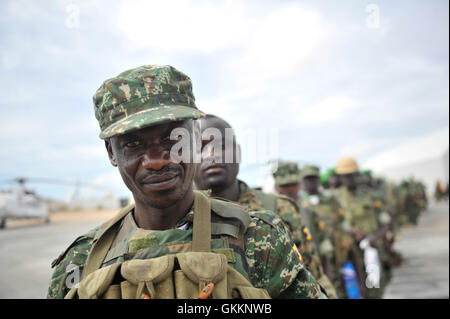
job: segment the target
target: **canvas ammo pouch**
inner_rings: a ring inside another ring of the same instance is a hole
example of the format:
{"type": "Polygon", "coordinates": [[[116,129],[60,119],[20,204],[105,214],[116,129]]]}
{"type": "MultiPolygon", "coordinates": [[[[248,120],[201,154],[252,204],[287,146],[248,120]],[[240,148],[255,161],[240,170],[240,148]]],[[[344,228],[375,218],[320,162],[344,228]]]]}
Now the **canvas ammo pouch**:
{"type": "MultiPolygon", "coordinates": [[[[83,278],[78,286],[71,289],[65,298],[70,299],[76,298],[85,299],[202,299],[210,298],[221,299],[241,298],[246,299],[266,299],[271,298],[265,289],[256,288],[241,274],[229,265],[225,255],[211,252],[211,208],[210,199],[201,192],[195,192],[193,230],[192,251],[166,255],[150,259],[134,259],[110,265],[96,270],[89,264],[100,264],[109,249],[102,248],[97,251],[94,246],[90,252],[104,257],[89,256],[85,269],[89,273],[83,273],[83,278]]],[[[107,232],[104,232],[105,236],[99,238],[96,244],[99,247],[110,247],[101,241],[105,239],[113,240],[112,236],[107,236],[107,232]]]]}

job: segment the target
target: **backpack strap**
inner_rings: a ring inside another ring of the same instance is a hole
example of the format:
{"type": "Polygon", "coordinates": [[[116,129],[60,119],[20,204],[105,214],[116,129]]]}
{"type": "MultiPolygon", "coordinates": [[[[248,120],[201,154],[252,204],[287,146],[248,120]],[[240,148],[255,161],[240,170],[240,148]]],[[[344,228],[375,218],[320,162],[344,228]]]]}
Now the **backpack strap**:
{"type": "Polygon", "coordinates": [[[265,210],[270,210],[276,214],[277,212],[277,200],[278,196],[277,195],[265,193],[261,191],[257,190],[252,190],[254,193],[257,199],[261,201],[263,206],[265,210]]]}
{"type": "MultiPolygon", "coordinates": [[[[131,204],[120,211],[115,217],[103,224],[95,235],[93,244],[91,249],[82,274],[82,279],[86,278],[86,276],[100,268],[113,242],[121,223],[122,219],[134,208],[134,204],[131,204]]],[[[211,205],[210,200],[207,196],[200,192],[194,191],[194,213],[193,240],[192,247],[193,251],[202,252],[209,252],[211,243],[211,205]]]]}
{"type": "Polygon", "coordinates": [[[101,267],[103,261],[106,256],[117,233],[119,227],[123,218],[134,208],[134,204],[132,204],[126,207],[125,207],[115,216],[110,220],[106,222],[101,226],[99,230],[95,235],[93,244],[88,256],[82,275],[82,279],[86,278],[89,274],[95,271],[101,267]]]}
{"type": "Polygon", "coordinates": [[[247,228],[250,223],[250,218],[245,208],[238,204],[234,202],[229,201],[215,198],[211,198],[211,208],[214,213],[219,216],[225,219],[235,219],[239,221],[243,228],[243,232],[245,232],[247,228]]]}
{"type": "Polygon", "coordinates": [[[194,211],[192,243],[192,251],[199,252],[210,252],[211,242],[211,202],[209,198],[203,193],[198,191],[194,191],[194,211]]]}

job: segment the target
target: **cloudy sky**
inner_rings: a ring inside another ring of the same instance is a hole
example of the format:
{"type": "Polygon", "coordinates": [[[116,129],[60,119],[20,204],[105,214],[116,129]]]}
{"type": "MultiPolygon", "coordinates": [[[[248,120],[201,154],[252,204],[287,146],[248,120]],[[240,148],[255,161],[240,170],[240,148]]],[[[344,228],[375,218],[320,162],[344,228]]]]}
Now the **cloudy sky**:
{"type": "MultiPolygon", "coordinates": [[[[127,69],[146,64],[171,64],[191,77],[198,107],[205,112],[222,116],[236,128],[245,151],[253,147],[241,169],[240,176],[255,187],[264,179],[264,162],[272,158],[317,164],[324,168],[333,166],[340,156],[352,155],[362,162],[386,149],[447,127],[449,120],[449,4],[447,0],[417,1],[410,0],[384,1],[379,0],[317,1],[200,1],[182,0],[160,1],[40,1],[2,0],[0,4],[0,84],[2,95],[0,111],[0,182],[19,176],[53,178],[106,186],[119,195],[127,194],[117,171],[109,164],[93,111],[92,96],[103,81],[127,69]],[[256,134],[256,140],[247,137],[256,134]]],[[[71,187],[35,184],[34,188],[43,195],[65,199],[75,190],[71,187]]]]}

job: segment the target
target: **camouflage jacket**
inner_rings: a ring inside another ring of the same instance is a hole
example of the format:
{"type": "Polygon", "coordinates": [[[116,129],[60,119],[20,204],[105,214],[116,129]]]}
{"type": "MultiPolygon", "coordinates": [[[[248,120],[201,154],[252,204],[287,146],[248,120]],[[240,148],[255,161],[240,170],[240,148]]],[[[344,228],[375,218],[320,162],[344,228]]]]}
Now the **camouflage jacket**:
{"type": "Polygon", "coordinates": [[[347,188],[341,187],[337,193],[337,197],[345,212],[345,216],[350,222],[351,226],[356,227],[362,230],[367,234],[371,234],[377,231],[380,226],[391,222],[391,217],[385,210],[384,203],[379,199],[374,197],[371,193],[359,188],[354,192],[350,192],[347,188]]]}
{"type": "MultiPolygon", "coordinates": [[[[286,196],[278,195],[276,198],[276,210],[275,214],[281,218],[288,230],[292,234],[296,247],[298,247],[300,257],[307,268],[326,290],[330,297],[332,296],[334,292],[324,273],[319,256],[311,235],[307,227],[303,224],[299,210],[299,208],[296,203],[286,196]]],[[[242,205],[247,207],[250,211],[267,209],[254,191],[245,183],[239,180],[240,194],[238,202],[242,205]]]]}
{"type": "MultiPolygon", "coordinates": [[[[354,244],[350,234],[350,224],[345,217],[345,212],[337,200],[333,195],[321,193],[316,196],[310,196],[304,192],[301,201],[301,207],[309,208],[309,226],[320,255],[327,255],[334,258],[336,254],[341,255],[347,255],[350,245],[354,244]]],[[[338,263],[341,268],[345,260],[340,260],[338,263]]]]}
{"type": "MultiPolygon", "coordinates": [[[[244,274],[255,287],[266,289],[272,298],[314,298],[325,297],[315,279],[300,261],[292,245],[292,240],[281,219],[269,211],[249,212],[250,221],[244,235],[244,248],[242,252],[243,262],[248,270],[244,274]]],[[[134,219],[134,205],[123,220],[111,247],[101,267],[125,260],[134,254],[133,250],[139,252],[139,243],[145,242],[149,244],[156,240],[157,244],[152,251],[153,257],[178,252],[176,247],[181,247],[192,240],[192,211],[179,221],[174,229],[159,231],[150,231],[139,228],[134,219]],[[133,241],[137,238],[146,240],[133,241]]],[[[48,298],[63,298],[69,290],[70,286],[76,284],[74,270],[80,279],[98,227],[90,232],[77,238],[68,249],[53,262],[52,266],[56,266],[52,275],[48,291],[48,298]]],[[[220,236],[212,239],[211,244],[213,253],[215,248],[225,250],[233,245],[226,247],[227,239],[233,240],[230,236],[220,236]]],[[[242,265],[235,262],[229,264],[234,268],[242,272],[242,265]]],[[[237,250],[233,250],[235,259],[240,259],[240,254],[237,250]]],[[[226,205],[230,203],[220,201],[226,205]]]]}
{"type": "MultiPolygon", "coordinates": [[[[329,191],[315,196],[311,196],[306,193],[302,193],[300,204],[302,208],[309,208],[304,212],[309,214],[309,225],[320,256],[326,256],[331,262],[331,267],[329,276],[335,288],[339,298],[347,298],[345,287],[342,276],[342,268],[347,261],[351,259],[351,255],[357,247],[350,233],[350,224],[345,217],[345,212],[337,200],[329,191]]],[[[358,260],[355,266],[362,267],[362,261],[358,260]]]]}

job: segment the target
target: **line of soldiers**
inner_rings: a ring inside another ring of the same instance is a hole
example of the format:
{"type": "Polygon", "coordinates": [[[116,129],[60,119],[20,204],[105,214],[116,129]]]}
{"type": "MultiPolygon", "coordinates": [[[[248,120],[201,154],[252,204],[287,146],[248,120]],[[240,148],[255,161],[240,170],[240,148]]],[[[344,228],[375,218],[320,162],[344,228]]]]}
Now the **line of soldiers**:
{"type": "Polygon", "coordinates": [[[208,116],[196,107],[190,77],[170,66],[145,65],[124,72],[104,82],[94,95],[94,110],[101,129],[100,138],[104,140],[106,151],[112,165],[117,168],[125,184],[132,194],[135,201],[105,223],[78,237],[52,263],[53,272],[48,291],[48,298],[97,298],[148,299],[171,298],[187,299],[226,298],[250,298],[325,299],[332,294],[323,286],[331,285],[323,272],[309,234],[301,230],[299,220],[293,215],[299,211],[290,199],[256,193],[236,178],[239,168],[239,158],[234,134],[221,134],[225,145],[231,140],[233,155],[228,164],[218,160],[219,149],[211,148],[203,133],[209,124],[223,132],[229,125],[218,117],[208,116]],[[201,153],[208,154],[201,163],[196,160],[201,153]]]}
{"type": "Polygon", "coordinates": [[[325,179],[326,192],[320,188],[320,173],[317,167],[303,167],[300,172],[295,163],[281,163],[274,175],[278,196],[253,189],[237,177],[240,165],[240,147],[229,123],[217,116],[205,114],[196,108],[190,77],[170,66],[145,65],[122,73],[104,82],[94,95],[94,108],[109,159],[133,195],[134,203],[124,208],[110,220],[75,239],[52,263],[53,272],[48,291],[48,298],[138,298],[147,299],[170,298],[366,298],[380,298],[391,275],[391,269],[399,258],[392,248],[396,233],[397,213],[390,209],[388,198],[392,193],[379,185],[372,190],[371,182],[359,183],[359,170],[355,160],[346,158],[339,161],[334,174],[325,179]],[[201,154],[201,161],[194,161],[194,154],[201,154]],[[178,145],[188,146],[186,153],[178,145]],[[219,135],[209,134],[211,128],[219,135]]]}
{"type": "Polygon", "coordinates": [[[391,278],[392,268],[400,265],[403,257],[392,247],[399,230],[403,225],[417,225],[419,214],[427,209],[427,200],[424,184],[411,178],[395,185],[381,178],[373,179],[370,170],[360,170],[355,159],[346,157],[339,160],[336,167],[321,174],[318,166],[306,165],[300,170],[296,162],[281,162],[274,174],[276,189],[278,193],[288,196],[295,201],[300,209],[303,222],[310,230],[325,273],[334,285],[338,298],[381,298],[385,289],[391,278]],[[346,279],[346,273],[350,268],[353,272],[354,276],[358,283],[357,289],[346,279]]]}

